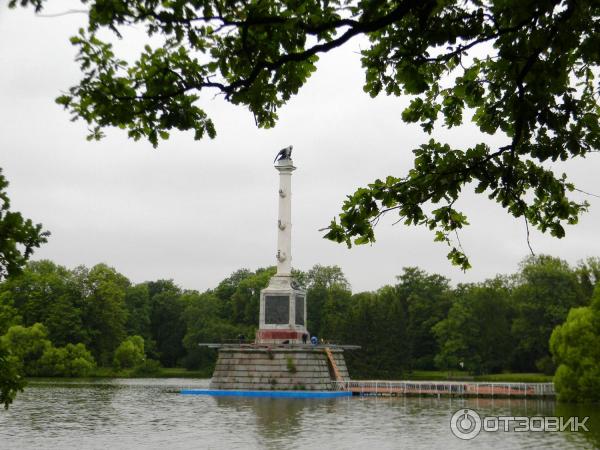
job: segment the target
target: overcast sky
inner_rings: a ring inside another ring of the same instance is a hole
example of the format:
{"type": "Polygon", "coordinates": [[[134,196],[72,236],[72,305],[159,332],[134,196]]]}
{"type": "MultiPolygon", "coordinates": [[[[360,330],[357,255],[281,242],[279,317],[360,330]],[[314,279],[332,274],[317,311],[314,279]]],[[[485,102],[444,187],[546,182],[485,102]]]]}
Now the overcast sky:
{"type": "MultiPolygon", "coordinates": [[[[271,161],[280,148],[294,144],[293,209],[293,266],[307,271],[313,264],[340,265],[355,291],[376,289],[395,280],[405,266],[415,266],[450,277],[453,282],[480,281],[500,273],[512,273],[528,252],[524,222],[508,216],[497,204],[469,193],[456,204],[466,212],[471,222],[460,238],[474,268],[466,273],[446,261],[447,246],[433,242],[430,231],[391,224],[397,219],[391,214],[376,227],[377,242],[371,246],[347,247],[324,240],[320,231],[338,213],[346,195],[379,177],[404,175],[413,163],[411,150],[430,138],[417,126],[402,124],[401,113],[408,100],[391,97],[372,99],[362,92],[363,74],[358,56],[359,40],[322,57],[315,74],[295,98],[279,112],[280,122],[274,130],[258,130],[250,113],[209,95],[201,101],[217,126],[218,137],[213,140],[194,141],[191,133],[178,133],[154,150],[148,142],[132,142],[120,130],[108,130],[105,140],[87,143],[85,123],[69,121],[69,116],[53,100],[81,77],[69,39],[84,22],[83,14],[52,18],[36,18],[31,10],[10,10],[0,5],[0,163],[9,182],[13,208],[53,232],[49,242],[36,252],[35,259],[47,258],[68,267],[105,262],[136,282],[170,277],[183,288],[205,290],[240,268],[254,269],[275,264],[278,175],[271,161]]],[[[567,238],[558,240],[533,231],[530,239],[535,252],[560,256],[572,263],[589,256],[600,256],[600,206],[597,199],[587,198],[593,205],[577,226],[567,228],[567,238]]],[[[567,172],[583,191],[600,192],[597,153],[582,161],[570,162],[556,168],[567,172]]],[[[433,136],[456,146],[472,145],[479,137],[473,126],[454,130],[439,129],[433,136]]],[[[133,30],[118,47],[131,54],[143,41],[143,35],[133,30]]],[[[65,11],[73,2],[64,0],[59,11],[65,11]]],[[[503,140],[486,138],[488,142],[499,144],[503,140]]]]}

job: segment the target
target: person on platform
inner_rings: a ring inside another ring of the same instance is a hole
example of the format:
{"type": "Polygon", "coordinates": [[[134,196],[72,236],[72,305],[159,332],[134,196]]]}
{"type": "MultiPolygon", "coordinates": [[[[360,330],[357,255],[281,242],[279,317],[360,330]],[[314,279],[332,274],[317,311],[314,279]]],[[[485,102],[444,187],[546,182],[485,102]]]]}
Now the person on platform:
{"type": "Polygon", "coordinates": [[[318,338],[316,336],[312,336],[311,339],[311,341],[312,345],[316,346],[318,343],[318,338]]]}
{"type": "Polygon", "coordinates": [[[302,336],[302,340],[303,344],[307,344],[308,337],[308,333],[304,332],[302,336]]]}

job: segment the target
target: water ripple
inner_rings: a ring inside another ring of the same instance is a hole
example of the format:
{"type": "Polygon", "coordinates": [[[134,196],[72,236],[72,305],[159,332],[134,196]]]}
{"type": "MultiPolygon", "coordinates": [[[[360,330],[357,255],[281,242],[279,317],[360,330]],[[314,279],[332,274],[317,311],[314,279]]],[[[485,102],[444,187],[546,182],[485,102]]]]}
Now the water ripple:
{"type": "Polygon", "coordinates": [[[476,448],[503,449],[598,448],[600,430],[592,429],[590,433],[549,433],[483,432],[472,441],[461,441],[450,433],[450,418],[457,409],[469,407],[484,415],[518,415],[591,414],[596,422],[600,416],[599,408],[582,410],[559,410],[554,402],[477,399],[468,400],[425,398],[361,398],[321,399],[217,398],[201,396],[183,396],[177,393],[181,388],[207,388],[207,380],[167,379],[139,379],[65,382],[40,381],[31,383],[9,410],[0,412],[0,450],[56,449],[149,449],[154,450],[217,449],[364,449],[371,450],[444,448],[450,450],[476,448]]]}

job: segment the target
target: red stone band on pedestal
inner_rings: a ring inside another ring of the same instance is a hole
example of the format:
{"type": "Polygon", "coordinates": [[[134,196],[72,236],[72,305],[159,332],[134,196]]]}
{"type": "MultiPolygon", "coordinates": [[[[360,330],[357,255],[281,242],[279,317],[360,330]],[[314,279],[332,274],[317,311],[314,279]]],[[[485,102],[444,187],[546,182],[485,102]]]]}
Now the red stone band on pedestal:
{"type": "Polygon", "coordinates": [[[303,331],[287,330],[267,329],[257,330],[257,338],[258,342],[265,341],[282,340],[301,340],[304,333],[303,331]]]}

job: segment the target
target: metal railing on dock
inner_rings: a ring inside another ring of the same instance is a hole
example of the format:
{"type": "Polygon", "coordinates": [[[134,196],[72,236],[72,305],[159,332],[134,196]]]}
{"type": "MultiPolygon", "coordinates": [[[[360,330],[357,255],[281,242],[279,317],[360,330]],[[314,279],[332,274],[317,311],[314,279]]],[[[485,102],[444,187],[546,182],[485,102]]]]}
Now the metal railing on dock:
{"type": "Polygon", "coordinates": [[[428,381],[385,381],[381,380],[369,381],[356,380],[358,381],[332,381],[334,389],[349,391],[357,395],[396,396],[409,395],[440,396],[475,397],[517,397],[521,398],[534,397],[555,397],[554,383],[514,383],[492,382],[428,381]]]}

